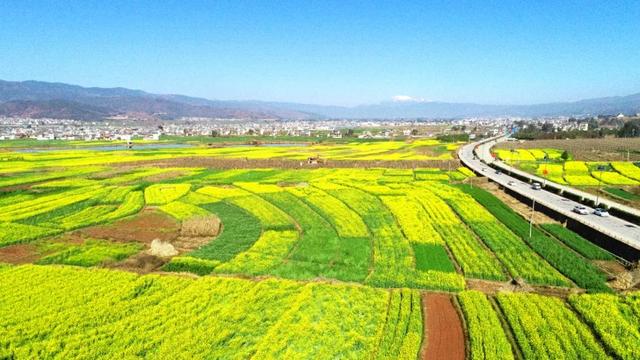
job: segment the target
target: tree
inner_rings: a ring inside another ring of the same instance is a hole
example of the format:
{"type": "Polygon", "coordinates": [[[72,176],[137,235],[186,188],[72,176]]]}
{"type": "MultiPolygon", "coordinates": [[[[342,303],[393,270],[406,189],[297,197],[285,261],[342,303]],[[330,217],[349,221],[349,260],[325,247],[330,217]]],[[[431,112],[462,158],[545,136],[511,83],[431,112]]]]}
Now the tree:
{"type": "Polygon", "coordinates": [[[416,129],[412,129],[411,131],[411,135],[414,136],[418,135],[418,130],[416,129]]]}
{"type": "Polygon", "coordinates": [[[343,132],[343,136],[348,137],[353,137],[354,135],[354,130],[350,128],[349,129],[345,129],[347,130],[343,132]]]}
{"type": "Polygon", "coordinates": [[[562,154],[561,153],[561,158],[566,161],[567,160],[569,159],[569,155],[568,151],[564,150],[562,154]]]}
{"type": "Polygon", "coordinates": [[[545,122],[542,126],[542,131],[546,133],[552,132],[554,130],[554,126],[553,124],[549,122],[545,122]]]}
{"type": "Polygon", "coordinates": [[[640,137],[640,119],[635,119],[625,123],[618,133],[619,138],[620,137],[640,137]]]}

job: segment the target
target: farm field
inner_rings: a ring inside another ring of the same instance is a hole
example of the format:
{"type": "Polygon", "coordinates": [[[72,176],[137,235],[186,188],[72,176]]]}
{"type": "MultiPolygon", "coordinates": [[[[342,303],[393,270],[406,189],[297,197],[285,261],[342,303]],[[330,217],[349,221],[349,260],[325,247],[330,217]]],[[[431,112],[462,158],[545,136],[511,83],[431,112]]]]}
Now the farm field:
{"type": "Polygon", "coordinates": [[[640,161],[634,160],[638,149],[628,146],[634,146],[637,140],[631,139],[618,139],[622,145],[611,144],[606,141],[590,144],[596,147],[590,150],[584,148],[589,142],[586,138],[581,140],[551,141],[535,141],[513,144],[501,143],[493,150],[497,158],[520,169],[559,184],[572,186],[581,188],[586,191],[591,192],[640,209],[640,161]],[[562,148],[534,148],[535,144],[542,145],[567,145],[562,148]],[[569,159],[563,159],[562,154],[566,148],[569,159]],[[590,159],[599,161],[586,161],[581,159],[590,159]],[[626,157],[621,158],[622,151],[626,157]],[[626,161],[627,155],[631,161],[626,161]]]}
{"type": "MultiPolygon", "coordinates": [[[[93,165],[97,166],[118,163],[173,161],[180,159],[215,159],[241,161],[240,160],[295,162],[306,161],[310,156],[321,161],[344,162],[358,161],[363,162],[378,161],[401,162],[438,161],[454,159],[452,155],[460,143],[445,143],[432,139],[418,139],[411,142],[403,141],[360,142],[342,143],[307,143],[297,144],[291,143],[255,145],[244,144],[207,146],[200,144],[196,146],[137,149],[115,148],[107,147],[108,151],[97,148],[55,149],[44,151],[28,151],[6,147],[0,153],[0,171],[4,173],[31,171],[53,166],[68,167],[75,167],[93,165]]],[[[7,178],[0,185],[15,185],[7,178]]]]}
{"type": "Polygon", "coordinates": [[[612,138],[574,139],[535,140],[508,142],[503,142],[496,146],[496,149],[510,151],[511,149],[520,150],[534,150],[539,149],[543,150],[551,149],[559,156],[565,150],[569,153],[572,159],[580,161],[640,161],[640,139],[636,138],[612,138]]]}
{"type": "Polygon", "coordinates": [[[601,185],[640,186],[640,166],[632,162],[618,161],[606,162],[567,160],[561,159],[559,155],[563,151],[556,149],[516,149],[512,150],[498,149],[494,151],[499,159],[524,170],[558,183],[576,186],[596,186],[601,185]]]}
{"type": "MultiPolygon", "coordinates": [[[[19,162],[19,169],[0,165],[0,294],[0,336],[0,358],[19,359],[42,358],[169,358],[176,354],[192,358],[377,358],[394,359],[439,358],[444,352],[458,358],[490,359],[562,357],[557,349],[566,349],[565,358],[634,358],[634,347],[624,349],[599,333],[614,326],[603,321],[594,299],[606,299],[632,327],[639,323],[636,294],[617,295],[597,262],[614,262],[609,254],[561,226],[536,226],[530,239],[524,230],[527,221],[492,195],[468,184],[472,172],[463,168],[249,168],[229,169],[183,166],[125,166],[134,152],[116,152],[107,163],[99,159],[104,153],[88,156],[82,151],[65,153],[56,151],[28,154],[34,158],[2,160],[7,163],[19,162]],[[470,290],[469,281],[485,282],[500,292],[470,290]],[[539,341],[550,333],[567,336],[556,344],[539,341]],[[568,298],[538,295],[533,292],[571,294],[568,298]],[[76,155],[81,165],[68,166],[76,155]]],[[[147,157],[164,156],[164,150],[148,151],[147,157]]]]}

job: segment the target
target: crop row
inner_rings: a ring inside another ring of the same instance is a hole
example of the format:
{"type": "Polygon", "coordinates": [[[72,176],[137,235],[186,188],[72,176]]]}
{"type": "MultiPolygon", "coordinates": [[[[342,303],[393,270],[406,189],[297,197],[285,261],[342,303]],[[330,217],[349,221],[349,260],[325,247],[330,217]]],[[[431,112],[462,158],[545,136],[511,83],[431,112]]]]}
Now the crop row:
{"type": "Polygon", "coordinates": [[[621,174],[627,177],[635,180],[640,181],[640,167],[630,162],[612,162],[611,165],[613,168],[621,174]]]}
{"type": "Polygon", "coordinates": [[[511,347],[500,321],[490,302],[484,294],[478,291],[465,291],[458,294],[458,299],[465,317],[470,341],[470,358],[474,360],[487,359],[514,359],[511,347]]]}
{"type": "Polygon", "coordinates": [[[577,234],[558,224],[542,224],[541,227],[558,239],[579,253],[586,258],[592,260],[614,260],[615,258],[610,254],[577,234]]]}
{"type": "Polygon", "coordinates": [[[37,215],[49,212],[56,209],[86,200],[95,196],[101,187],[87,187],[55,193],[50,195],[46,195],[22,202],[12,204],[2,207],[2,213],[0,213],[0,221],[15,221],[28,218],[37,215]]]}
{"type": "Polygon", "coordinates": [[[264,198],[291,216],[300,227],[300,236],[298,241],[287,256],[287,260],[273,272],[278,275],[293,278],[331,277],[343,280],[362,282],[368,274],[371,250],[370,240],[366,238],[344,238],[340,237],[335,227],[329,221],[330,216],[319,212],[307,202],[289,192],[262,194],[264,198]]]}
{"type": "Polygon", "coordinates": [[[27,225],[18,223],[4,222],[0,222],[0,247],[1,247],[17,243],[25,242],[42,237],[55,234],[61,232],[60,229],[40,227],[42,226],[27,225]]]}
{"type": "Polygon", "coordinates": [[[506,280],[500,264],[494,255],[480,244],[480,240],[473,234],[444,201],[431,192],[424,189],[416,190],[412,191],[423,206],[427,213],[430,220],[451,251],[456,261],[460,266],[466,277],[494,280],[506,280]]]}
{"type": "Polygon", "coordinates": [[[594,171],[591,173],[594,178],[601,180],[604,183],[616,185],[624,185],[635,186],[640,185],[640,183],[637,181],[624,176],[617,172],[607,171],[600,172],[598,171],[594,171]]]}
{"type": "Polygon", "coordinates": [[[130,358],[139,357],[163,359],[175,357],[176,352],[188,358],[395,358],[412,359],[416,357],[422,339],[421,316],[418,293],[401,290],[382,290],[359,286],[313,283],[303,284],[285,280],[270,279],[257,282],[231,278],[206,277],[195,280],[186,278],[149,275],[145,276],[105,270],[89,270],[67,267],[22,266],[2,269],[0,313],[0,354],[10,358],[130,358]],[[401,314],[396,323],[388,314],[388,309],[401,314]],[[390,334],[384,330],[399,327],[390,334]],[[398,303],[398,292],[403,300],[398,303]]]}
{"type": "Polygon", "coordinates": [[[560,285],[567,286],[568,283],[565,278],[527,246],[522,239],[511,231],[471,197],[460,194],[455,195],[446,200],[456,212],[496,255],[496,256],[504,265],[512,276],[516,278],[523,278],[532,283],[544,285],[560,285]]]}
{"type": "Polygon", "coordinates": [[[369,233],[367,227],[360,216],[350,209],[347,205],[324,191],[314,187],[297,187],[293,188],[288,188],[288,191],[301,198],[319,213],[324,215],[327,219],[336,229],[340,237],[347,238],[368,237],[369,233]]]}
{"type": "Polygon", "coordinates": [[[417,269],[411,244],[402,233],[393,216],[387,209],[378,197],[355,188],[344,188],[344,189],[329,191],[329,193],[349,205],[364,221],[369,229],[373,243],[373,271],[364,282],[375,286],[392,287],[406,287],[449,290],[460,290],[464,288],[464,278],[456,273],[431,270],[423,271],[417,269]]]}
{"type": "Polygon", "coordinates": [[[567,305],[561,299],[533,294],[521,293],[499,293],[496,298],[512,330],[525,359],[607,359],[608,357],[589,329],[567,305]]]}
{"type": "Polygon", "coordinates": [[[395,217],[403,232],[409,241],[413,243],[430,244],[444,244],[443,240],[432,224],[432,222],[422,206],[416,199],[408,196],[381,196],[380,198],[387,208],[389,208],[395,217]]]}
{"type": "Polygon", "coordinates": [[[407,289],[402,289],[391,293],[385,326],[382,332],[382,340],[377,351],[376,358],[381,359],[415,359],[421,345],[423,325],[420,294],[416,291],[407,289]]]}
{"type": "Polygon", "coordinates": [[[160,210],[170,215],[179,220],[185,220],[189,218],[209,215],[209,213],[201,207],[187,203],[179,201],[173,201],[159,207],[160,210]]]}
{"type": "Polygon", "coordinates": [[[536,227],[530,227],[529,223],[490,193],[479,189],[465,189],[465,191],[473,195],[474,199],[481,203],[486,208],[498,219],[510,229],[517,234],[533,248],[540,255],[563,274],[575,282],[579,286],[586,289],[600,291],[610,291],[606,284],[606,276],[602,271],[585,259],[562,245],[554,239],[547,236],[536,227]]]}
{"type": "Polygon", "coordinates": [[[586,320],[592,327],[605,344],[610,351],[622,359],[636,359],[640,358],[640,302],[638,299],[638,293],[625,297],[603,294],[576,296],[572,296],[568,299],[572,305],[586,320]]]}
{"type": "Polygon", "coordinates": [[[145,200],[147,204],[152,205],[162,205],[174,201],[187,194],[191,188],[191,184],[155,184],[150,186],[145,189],[145,200]]]}

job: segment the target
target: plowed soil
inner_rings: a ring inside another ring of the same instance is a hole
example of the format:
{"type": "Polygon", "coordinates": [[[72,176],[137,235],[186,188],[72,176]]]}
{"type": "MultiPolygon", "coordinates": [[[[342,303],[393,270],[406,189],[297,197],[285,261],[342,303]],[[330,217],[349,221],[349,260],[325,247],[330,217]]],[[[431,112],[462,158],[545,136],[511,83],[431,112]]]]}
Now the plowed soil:
{"type": "Polygon", "coordinates": [[[429,294],[425,293],[423,296],[423,308],[426,315],[425,331],[426,347],[422,352],[422,359],[432,359],[465,360],[465,340],[461,320],[452,302],[450,296],[443,294],[429,294]]]}
{"type": "Polygon", "coordinates": [[[18,244],[0,248],[0,262],[8,263],[13,264],[22,264],[35,262],[40,257],[35,246],[28,244],[18,244]]]}
{"type": "Polygon", "coordinates": [[[134,217],[117,221],[112,224],[92,227],[80,230],[82,234],[92,238],[103,239],[126,242],[135,241],[150,244],[155,238],[169,243],[178,237],[180,230],[180,224],[172,218],[151,209],[146,209],[142,212],[134,217]]]}

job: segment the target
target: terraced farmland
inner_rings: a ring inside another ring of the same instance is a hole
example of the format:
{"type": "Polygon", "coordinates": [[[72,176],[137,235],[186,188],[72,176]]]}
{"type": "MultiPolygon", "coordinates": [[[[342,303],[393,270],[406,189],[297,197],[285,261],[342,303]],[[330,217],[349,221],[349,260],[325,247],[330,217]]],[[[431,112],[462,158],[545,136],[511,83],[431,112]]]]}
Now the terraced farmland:
{"type": "MultiPolygon", "coordinates": [[[[356,168],[338,169],[224,169],[197,167],[126,167],[89,163],[60,171],[70,157],[55,155],[49,164],[58,166],[1,173],[9,185],[0,188],[0,314],[0,358],[83,358],[208,358],[373,358],[398,359],[433,358],[445,351],[475,359],[544,358],[634,358],[639,350],[605,334],[616,333],[628,343],[636,340],[639,311],[636,294],[616,295],[596,262],[614,262],[608,254],[560,225],[535,226],[531,239],[524,232],[526,221],[496,198],[467,184],[468,170],[356,168]],[[536,295],[531,292],[573,294],[567,299],[536,295]],[[450,335],[455,348],[450,349],[440,343],[450,335]],[[608,310],[616,320],[602,320],[608,310]]],[[[379,147],[371,146],[371,157],[379,147]]]]}

